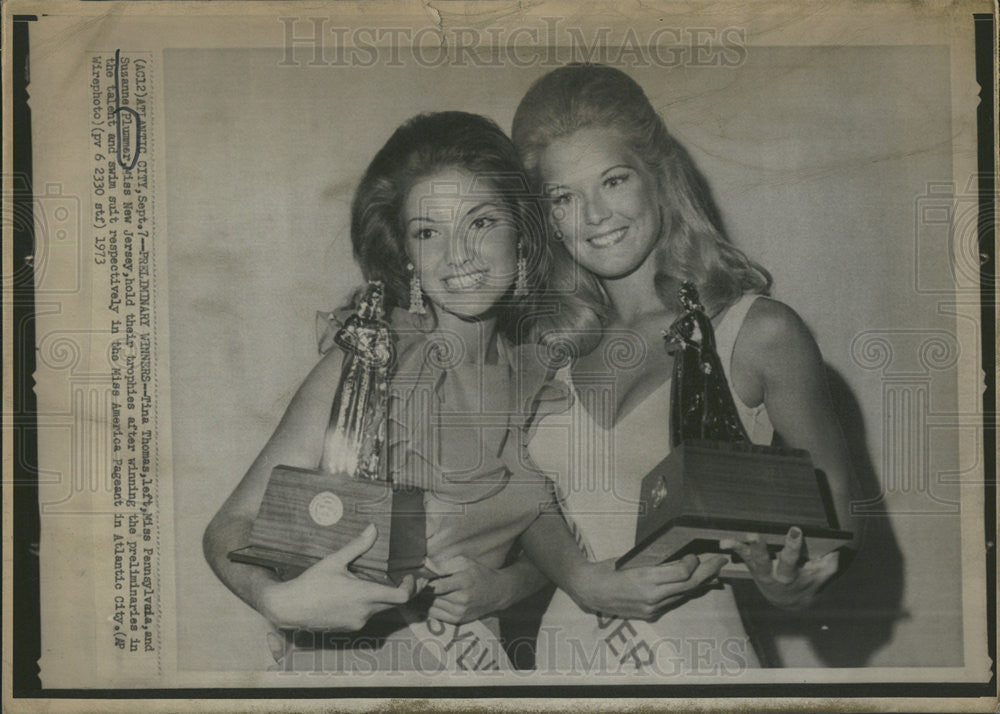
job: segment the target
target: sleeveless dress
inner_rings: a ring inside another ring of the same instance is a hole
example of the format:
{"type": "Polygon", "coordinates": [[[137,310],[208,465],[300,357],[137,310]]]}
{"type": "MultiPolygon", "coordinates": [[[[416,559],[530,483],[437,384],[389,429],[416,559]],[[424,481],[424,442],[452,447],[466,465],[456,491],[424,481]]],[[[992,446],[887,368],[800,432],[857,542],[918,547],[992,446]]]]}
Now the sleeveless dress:
{"type": "MultiPolygon", "coordinates": [[[[610,429],[599,425],[584,407],[582,396],[600,399],[602,389],[608,399],[608,385],[574,384],[569,365],[554,375],[568,386],[568,409],[561,413],[548,413],[538,419],[527,449],[534,464],[554,481],[563,514],[592,562],[619,557],[634,545],[641,479],[669,453],[670,378],[610,429]]],[[[536,660],[538,669],[568,673],[642,672],[668,676],[686,674],[731,676],[759,664],[742,623],[731,588],[721,584],[670,609],[652,623],[585,613],[561,590],[556,592],[541,622],[536,660]]],[[[716,329],[716,343],[741,419],[754,443],[770,444],[774,433],[764,408],[744,406],[732,388],[731,365],[733,347],[745,317],[758,295],[745,295],[728,309],[716,329]]]]}
{"type": "MultiPolygon", "coordinates": [[[[551,486],[543,476],[524,467],[518,434],[524,407],[546,376],[537,362],[518,358],[525,350],[497,340],[496,358],[475,366],[474,386],[455,378],[454,351],[445,343],[433,344],[419,319],[397,308],[389,319],[396,336],[397,366],[390,382],[386,454],[394,483],[423,487],[426,516],[427,564],[430,568],[460,554],[499,570],[517,538],[553,501],[551,486]],[[488,383],[503,385],[490,393],[481,386],[488,383]]],[[[332,672],[496,670],[510,667],[499,640],[499,626],[495,615],[458,627],[426,617],[434,593],[428,590],[406,605],[376,614],[362,631],[351,633],[285,631],[269,633],[268,642],[277,663],[272,670],[332,672]]],[[[338,327],[339,312],[320,315],[320,350],[327,351],[338,327]]]]}

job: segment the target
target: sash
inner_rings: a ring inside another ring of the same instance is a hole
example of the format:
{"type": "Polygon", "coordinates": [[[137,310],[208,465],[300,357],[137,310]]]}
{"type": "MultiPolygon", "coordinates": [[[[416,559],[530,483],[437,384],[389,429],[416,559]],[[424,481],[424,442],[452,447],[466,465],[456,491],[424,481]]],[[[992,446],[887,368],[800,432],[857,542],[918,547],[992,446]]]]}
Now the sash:
{"type": "Polygon", "coordinates": [[[448,624],[432,618],[422,618],[410,607],[403,605],[400,610],[408,624],[410,632],[417,638],[423,651],[436,659],[442,670],[451,672],[462,671],[486,672],[491,671],[507,671],[513,668],[498,637],[481,620],[459,625],[448,624]]]}
{"type": "MultiPolygon", "coordinates": [[[[640,671],[654,663],[663,636],[647,621],[597,613],[593,615],[585,614],[586,618],[593,617],[597,637],[608,649],[624,670],[640,671]]],[[[594,561],[595,555],[582,530],[570,514],[561,493],[556,489],[563,517],[581,550],[589,560],[594,561]]]]}

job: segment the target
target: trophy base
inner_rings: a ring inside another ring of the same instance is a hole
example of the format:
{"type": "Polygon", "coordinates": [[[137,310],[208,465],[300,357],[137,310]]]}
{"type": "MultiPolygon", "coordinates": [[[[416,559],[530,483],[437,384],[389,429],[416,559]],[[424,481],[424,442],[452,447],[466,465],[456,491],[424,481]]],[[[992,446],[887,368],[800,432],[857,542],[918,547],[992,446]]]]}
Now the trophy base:
{"type": "MultiPolygon", "coordinates": [[[[824,477],[814,469],[808,452],[728,442],[690,440],[677,447],[643,479],[634,548],[617,560],[616,567],[623,568],[655,565],[693,553],[722,553],[718,542],[723,539],[738,539],[748,533],[756,533],[772,552],[780,551],[790,527],[798,526],[804,534],[803,558],[817,558],[850,542],[853,534],[840,529],[824,477]]],[[[724,568],[720,576],[728,578],[749,578],[747,566],[731,558],[731,563],[724,568]]]]}
{"type": "MultiPolygon", "coordinates": [[[[231,551],[228,555],[230,561],[270,568],[275,572],[281,580],[289,580],[296,577],[309,567],[316,563],[320,559],[252,545],[231,551]]],[[[349,571],[362,578],[381,584],[392,586],[398,586],[405,575],[412,575],[416,578],[424,578],[429,581],[440,576],[423,566],[394,569],[387,571],[359,566],[352,563],[348,567],[349,571]]]]}
{"type": "MultiPolygon", "coordinates": [[[[621,569],[657,565],[681,558],[688,554],[700,555],[719,554],[727,556],[729,561],[718,574],[721,579],[752,579],[748,567],[735,554],[721,549],[720,542],[725,539],[738,539],[748,533],[756,533],[771,554],[775,555],[782,549],[789,526],[782,524],[734,521],[724,524],[713,524],[696,518],[683,518],[650,535],[616,561],[616,568],[621,569]]],[[[847,544],[851,539],[851,534],[843,531],[802,528],[804,537],[803,556],[810,559],[818,558],[847,544]]]]}
{"type": "Polygon", "coordinates": [[[284,580],[291,579],[326,556],[339,550],[356,538],[372,523],[377,527],[377,538],[371,548],[348,565],[348,569],[361,577],[385,584],[398,584],[406,574],[431,578],[433,574],[423,568],[426,552],[425,517],[422,490],[395,488],[388,482],[356,479],[345,475],[278,465],[273,470],[249,537],[249,544],[228,554],[229,560],[271,568],[284,580]]]}

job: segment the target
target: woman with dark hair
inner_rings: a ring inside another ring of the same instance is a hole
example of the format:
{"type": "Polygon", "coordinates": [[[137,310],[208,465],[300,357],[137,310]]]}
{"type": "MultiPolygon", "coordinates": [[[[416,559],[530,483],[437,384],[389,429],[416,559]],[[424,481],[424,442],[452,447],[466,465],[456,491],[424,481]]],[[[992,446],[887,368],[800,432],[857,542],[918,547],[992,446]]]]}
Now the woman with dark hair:
{"type": "Polygon", "coordinates": [[[302,384],[270,441],[208,527],[204,541],[206,557],[218,576],[230,589],[287,634],[274,638],[276,656],[287,669],[498,669],[508,664],[496,638],[496,619],[488,616],[541,585],[537,571],[524,560],[502,567],[519,535],[528,551],[551,553],[544,570],[586,607],[603,607],[610,591],[629,589],[632,604],[670,602],[712,576],[722,564],[696,561],[621,574],[583,558],[561,519],[539,517],[551,510],[551,490],[543,477],[522,466],[520,430],[524,404],[531,403],[546,374],[521,353],[536,340],[525,311],[548,268],[540,216],[512,143],[491,120],[457,111],[415,117],[400,127],[372,160],[353,198],[351,242],[366,279],[381,281],[396,354],[388,391],[387,467],[394,483],[425,489],[427,567],[437,574],[422,610],[410,601],[425,585],[408,576],[395,588],[357,578],[346,566],[374,545],[374,528],[285,583],[264,568],[232,562],[225,555],[246,543],[272,468],[278,464],[311,469],[325,459],[324,435],[344,356],[330,338],[349,311],[335,311],[325,321],[321,348],[329,350],[302,384]]]}
{"type": "MultiPolygon", "coordinates": [[[[598,65],[572,65],[552,71],[535,82],[518,106],[511,133],[535,187],[545,197],[552,263],[549,289],[561,306],[537,326],[543,339],[573,356],[556,376],[573,396],[562,413],[541,415],[528,451],[540,469],[552,474],[563,510],[594,560],[620,556],[634,545],[640,479],[669,452],[670,359],[663,345],[663,333],[683,312],[677,293],[685,281],[695,285],[715,329],[717,349],[741,420],[753,443],[770,444],[777,434],[787,446],[807,449],[828,480],[840,524],[850,524],[849,495],[852,479],[844,439],[830,403],[820,353],[806,326],[790,307],[767,297],[771,276],[730,243],[702,175],[634,80],[617,69],[598,65]],[[580,471],[598,464],[605,475],[597,480],[580,471]],[[573,442],[565,444],[566,426],[573,425],[573,442]]],[[[758,665],[728,585],[691,598],[651,622],[629,622],[635,657],[614,657],[616,624],[583,613],[562,593],[557,593],[543,621],[539,660],[565,666],[571,640],[607,650],[619,664],[677,672],[706,666],[724,673],[758,665]]],[[[755,536],[723,543],[746,561],[761,593],[773,604],[792,610],[807,606],[838,567],[838,554],[802,562],[802,531],[792,527],[776,559],[755,536]]]]}

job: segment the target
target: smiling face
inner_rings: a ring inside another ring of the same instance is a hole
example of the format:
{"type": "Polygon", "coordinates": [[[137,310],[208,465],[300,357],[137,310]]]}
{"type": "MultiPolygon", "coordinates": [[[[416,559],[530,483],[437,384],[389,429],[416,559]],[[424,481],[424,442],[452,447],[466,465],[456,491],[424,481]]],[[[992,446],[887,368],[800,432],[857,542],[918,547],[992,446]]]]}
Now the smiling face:
{"type": "Polygon", "coordinates": [[[424,294],[439,309],[465,319],[480,317],[490,310],[515,282],[517,259],[517,228],[509,208],[499,195],[481,189],[482,182],[475,182],[474,174],[462,169],[450,168],[438,171],[416,182],[407,194],[403,209],[406,251],[420,280],[424,294]]]}
{"type": "Polygon", "coordinates": [[[638,157],[634,156],[617,131],[600,128],[586,128],[552,142],[540,155],[539,168],[549,203],[549,215],[553,226],[562,236],[567,248],[579,264],[602,278],[622,277],[636,270],[650,254],[661,236],[662,221],[655,180],[638,157]]]}

